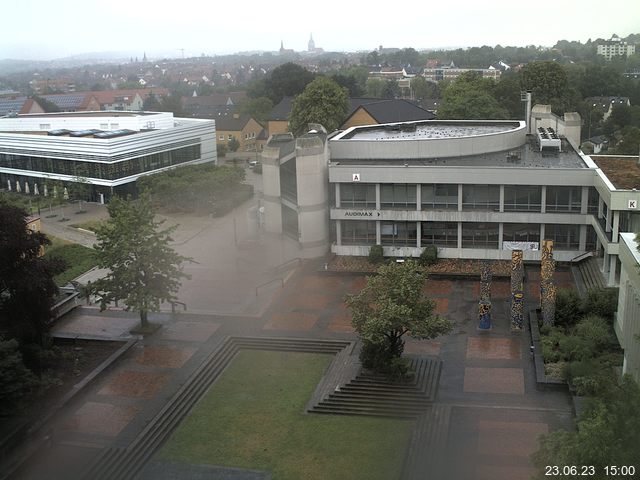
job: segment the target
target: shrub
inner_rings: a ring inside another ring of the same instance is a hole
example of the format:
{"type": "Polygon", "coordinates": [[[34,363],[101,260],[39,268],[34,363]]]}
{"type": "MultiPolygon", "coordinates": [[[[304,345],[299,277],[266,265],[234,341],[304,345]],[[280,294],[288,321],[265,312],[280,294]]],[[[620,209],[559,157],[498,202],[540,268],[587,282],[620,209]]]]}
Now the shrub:
{"type": "Polygon", "coordinates": [[[555,322],[556,325],[564,327],[573,327],[578,321],[582,314],[582,300],[576,291],[572,290],[558,290],[556,299],[555,322]]]}
{"type": "Polygon", "coordinates": [[[37,378],[25,365],[18,347],[18,342],[14,339],[7,341],[0,338],[0,415],[14,414],[16,409],[20,407],[20,400],[31,393],[38,384],[37,378]]]}
{"type": "Polygon", "coordinates": [[[381,245],[373,245],[370,249],[368,257],[369,261],[373,264],[379,264],[383,262],[384,261],[384,257],[383,248],[381,245]]]}
{"type": "Polygon", "coordinates": [[[423,266],[427,266],[432,265],[436,263],[438,258],[438,250],[436,246],[432,245],[427,245],[423,250],[420,255],[419,260],[419,264],[423,266]]]}
{"type": "Polygon", "coordinates": [[[218,158],[222,158],[226,156],[227,150],[227,148],[225,144],[217,144],[216,148],[217,152],[217,156],[218,158]]]}
{"type": "Polygon", "coordinates": [[[610,344],[612,340],[610,325],[602,318],[595,315],[589,315],[581,320],[576,326],[574,332],[576,337],[582,339],[587,347],[591,352],[592,356],[594,356],[606,349],[610,344]]]}
{"type": "Polygon", "coordinates": [[[609,321],[613,321],[614,314],[617,310],[618,292],[618,288],[606,288],[602,289],[592,289],[588,291],[583,307],[583,312],[586,314],[592,314],[603,318],[609,321]]]}

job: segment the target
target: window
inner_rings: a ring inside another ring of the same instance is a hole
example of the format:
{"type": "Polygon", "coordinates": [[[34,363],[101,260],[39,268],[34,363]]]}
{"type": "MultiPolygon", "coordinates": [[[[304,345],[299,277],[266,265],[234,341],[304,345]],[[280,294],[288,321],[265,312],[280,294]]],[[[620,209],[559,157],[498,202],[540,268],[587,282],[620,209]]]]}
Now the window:
{"type": "Polygon", "coordinates": [[[503,223],[503,242],[540,242],[540,224],[521,224],[503,223]]]}
{"type": "Polygon", "coordinates": [[[244,136],[245,140],[248,140],[249,138],[249,134],[247,133],[246,132],[244,136]]]}
{"type": "Polygon", "coordinates": [[[554,244],[553,248],[557,250],[579,250],[579,225],[547,224],[545,226],[545,239],[553,240],[554,244]]]}
{"type": "Polygon", "coordinates": [[[231,141],[233,139],[233,135],[231,134],[229,134],[228,137],[228,141],[231,141]]]}
{"type": "Polygon", "coordinates": [[[458,184],[426,184],[421,186],[421,206],[422,210],[429,210],[433,209],[438,210],[458,210],[458,184]]]}
{"type": "Polygon", "coordinates": [[[581,193],[582,187],[576,186],[548,186],[546,190],[546,212],[572,212],[579,213],[581,209],[581,193]]]}
{"type": "Polygon", "coordinates": [[[597,215],[598,211],[599,198],[599,194],[595,187],[589,187],[588,200],[588,213],[595,215],[597,215]]]}
{"type": "Polygon", "coordinates": [[[340,196],[341,208],[359,208],[376,209],[376,193],[375,184],[343,183],[340,186],[340,196]]]}
{"type": "Polygon", "coordinates": [[[506,185],[504,188],[504,211],[541,211],[541,186],[506,185]]]}
{"type": "Polygon", "coordinates": [[[381,245],[406,246],[411,246],[415,247],[417,243],[417,226],[416,222],[381,222],[381,245]]]}
{"type": "Polygon", "coordinates": [[[458,227],[457,222],[421,222],[421,246],[433,245],[441,247],[457,247],[458,227]]]}
{"type": "Polygon", "coordinates": [[[225,137],[224,138],[224,134],[220,134],[219,136],[219,140],[224,141],[225,137]]]}
{"type": "Polygon", "coordinates": [[[376,221],[341,220],[341,241],[343,245],[374,245],[376,242],[376,221]]]}
{"type": "Polygon", "coordinates": [[[498,210],[500,201],[500,187],[497,185],[463,185],[463,210],[498,210]]]}
{"type": "Polygon", "coordinates": [[[499,224],[495,223],[466,222],[462,224],[462,248],[483,248],[498,249],[498,244],[499,224]]]}
{"type": "Polygon", "coordinates": [[[416,209],[417,201],[416,184],[381,184],[381,209],[416,209]]]}
{"type": "Polygon", "coordinates": [[[39,124],[40,131],[41,130],[47,130],[51,129],[51,125],[49,124],[39,124]]]}

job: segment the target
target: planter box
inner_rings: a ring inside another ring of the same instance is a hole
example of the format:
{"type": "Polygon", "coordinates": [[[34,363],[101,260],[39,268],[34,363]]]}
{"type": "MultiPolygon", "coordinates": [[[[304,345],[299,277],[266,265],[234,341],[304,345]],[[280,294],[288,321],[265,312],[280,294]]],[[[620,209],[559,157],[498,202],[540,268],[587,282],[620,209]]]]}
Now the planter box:
{"type": "Polygon", "coordinates": [[[566,381],[559,380],[548,377],[545,372],[544,360],[542,354],[542,348],[538,324],[539,310],[531,310],[529,313],[529,322],[534,365],[536,377],[536,388],[539,390],[568,391],[568,385],[566,381]]]}

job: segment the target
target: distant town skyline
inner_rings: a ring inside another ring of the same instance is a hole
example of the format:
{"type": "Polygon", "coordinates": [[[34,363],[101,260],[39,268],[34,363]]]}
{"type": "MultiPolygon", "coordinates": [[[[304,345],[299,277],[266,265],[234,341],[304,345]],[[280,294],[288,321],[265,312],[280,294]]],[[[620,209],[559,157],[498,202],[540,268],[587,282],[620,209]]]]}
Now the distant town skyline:
{"type": "Polygon", "coordinates": [[[538,5],[523,1],[495,0],[489,3],[465,0],[424,5],[416,3],[409,8],[328,0],[322,3],[322,8],[309,5],[304,9],[294,0],[283,0],[270,6],[251,0],[244,2],[241,9],[221,9],[219,5],[201,0],[185,0],[166,8],[161,4],[151,6],[147,3],[113,0],[107,4],[73,0],[66,0],[57,7],[43,0],[24,0],[3,5],[3,26],[0,59],[50,60],[89,53],[116,52],[141,57],[145,51],[149,58],[189,56],[227,54],[250,51],[277,51],[282,41],[287,49],[305,52],[311,33],[317,46],[327,51],[372,51],[380,46],[401,48],[430,49],[467,47],[487,45],[519,46],[536,45],[551,47],[561,39],[585,42],[589,39],[608,38],[615,33],[622,37],[639,32],[640,3],[635,0],[618,0],[612,9],[598,0],[576,0],[538,5]]]}

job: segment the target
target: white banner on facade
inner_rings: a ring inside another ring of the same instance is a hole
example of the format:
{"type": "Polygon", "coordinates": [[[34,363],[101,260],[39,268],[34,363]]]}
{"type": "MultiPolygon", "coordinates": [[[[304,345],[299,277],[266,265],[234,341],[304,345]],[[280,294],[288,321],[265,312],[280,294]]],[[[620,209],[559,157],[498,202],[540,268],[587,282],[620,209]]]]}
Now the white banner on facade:
{"type": "Polygon", "coordinates": [[[503,250],[512,250],[535,251],[539,250],[539,242],[521,242],[507,241],[503,241],[503,250]]]}

